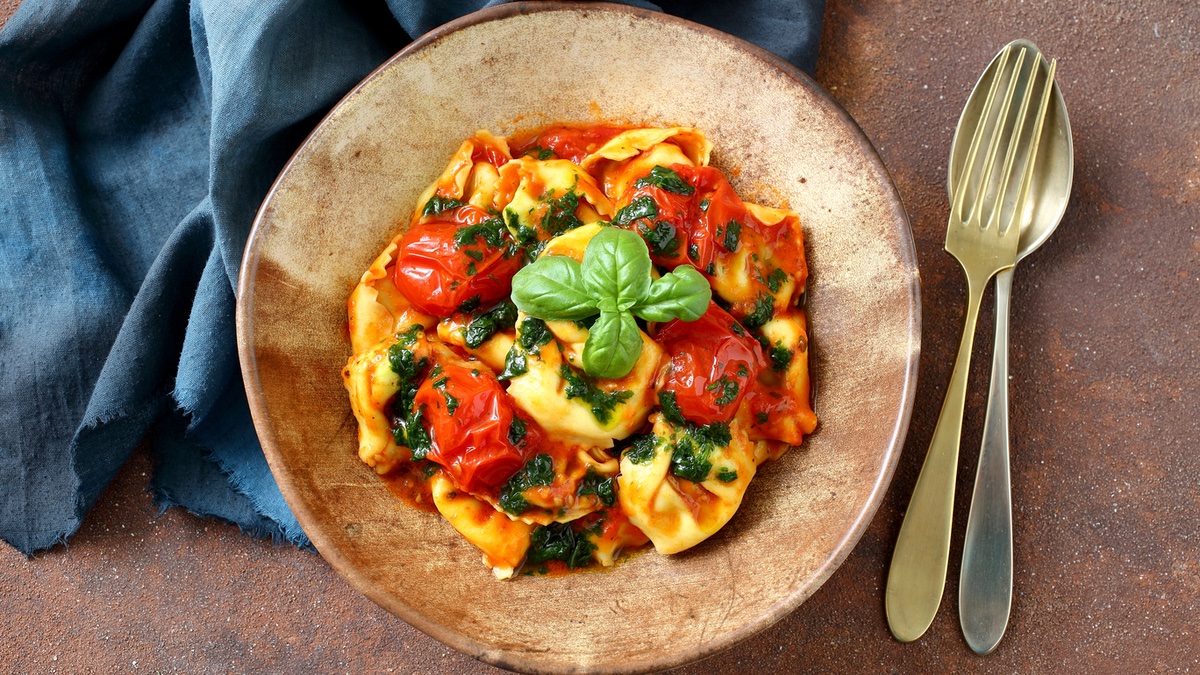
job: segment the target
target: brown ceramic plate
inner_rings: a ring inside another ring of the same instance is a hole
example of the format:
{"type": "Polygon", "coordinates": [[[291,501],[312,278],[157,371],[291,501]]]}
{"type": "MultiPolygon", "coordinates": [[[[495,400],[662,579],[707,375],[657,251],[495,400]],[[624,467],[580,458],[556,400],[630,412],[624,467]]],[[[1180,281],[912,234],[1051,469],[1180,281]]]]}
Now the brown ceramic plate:
{"type": "Polygon", "coordinates": [[[325,559],[357,589],[404,620],[450,646],[496,665],[539,672],[626,672],[678,665],[719,651],[779,620],[817,590],[854,547],[885,494],[909,422],[919,349],[919,289],[914,247],[906,217],[887,172],[855,122],[807,76],[761,49],[719,32],[661,14],[618,5],[537,4],[502,5],[455,21],[420,39],[369,76],[333,110],[295,154],[263,204],[245,252],[238,298],[238,335],[242,369],[256,426],[272,470],[299,521],[325,559]],[[647,552],[606,573],[496,581],[480,561],[481,556],[440,517],[405,508],[355,455],[356,427],[339,374],[348,357],[345,301],[356,280],[409,216],[419,192],[436,178],[459,143],[480,127],[501,134],[552,122],[594,122],[603,120],[698,127],[715,143],[714,164],[734,174],[734,185],[747,200],[789,205],[802,216],[811,273],[809,293],[819,429],[800,449],[761,469],[735,518],[719,533],[687,553],[668,557],[647,552]]]}

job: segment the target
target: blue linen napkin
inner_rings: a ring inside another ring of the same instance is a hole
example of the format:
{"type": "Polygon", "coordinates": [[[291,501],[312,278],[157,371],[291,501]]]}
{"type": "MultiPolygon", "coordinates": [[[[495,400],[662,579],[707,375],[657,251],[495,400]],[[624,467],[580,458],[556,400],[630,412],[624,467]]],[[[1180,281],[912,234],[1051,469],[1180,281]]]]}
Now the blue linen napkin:
{"type": "MultiPolygon", "coordinates": [[[[237,361],[234,313],[238,266],[254,215],[269,186],[304,137],[347,90],[410,40],[451,19],[502,0],[392,0],[349,4],[330,0],[25,0],[0,35],[0,538],[27,554],[66,541],[135,447],[145,439],[156,461],[152,484],[157,503],[235,522],[247,533],[308,544],[271,476],[252,426],[237,361]]],[[[630,4],[664,10],[751,40],[811,73],[816,59],[825,0],[770,0],[649,3],[631,0],[630,4]]]]}

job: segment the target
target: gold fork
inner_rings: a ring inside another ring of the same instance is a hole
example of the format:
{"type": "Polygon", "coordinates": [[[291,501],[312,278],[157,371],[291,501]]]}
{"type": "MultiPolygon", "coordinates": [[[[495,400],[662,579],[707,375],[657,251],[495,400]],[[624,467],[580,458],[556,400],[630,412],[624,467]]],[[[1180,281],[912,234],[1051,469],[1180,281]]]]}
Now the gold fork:
{"type": "MultiPolygon", "coordinates": [[[[908,642],[919,638],[932,623],[943,593],[948,561],[955,483],[968,371],[977,317],[984,288],[996,273],[1015,265],[1021,220],[1024,215],[1049,98],[1043,94],[1031,135],[1024,135],[1041,54],[1036,55],[1031,73],[1022,78],[1027,49],[1020,47],[1010,73],[1007,66],[1016,48],[1012,44],[1001,52],[998,70],[991,83],[952,201],[945,247],[959,262],[966,274],[968,295],[963,332],[950,382],[933,436],[899,533],[887,580],[885,604],[889,627],[898,640],[908,642]],[[1015,186],[1010,186],[1012,171],[1019,158],[1024,167],[1015,186]],[[1011,107],[1020,92],[1019,111],[1011,117],[1011,107]],[[1002,165],[995,163],[1003,148],[1002,165]],[[986,148],[982,158],[977,157],[982,146],[986,148]],[[1015,198],[1009,194],[1010,187],[1016,188],[1015,198]]],[[[1056,64],[1052,62],[1048,81],[1052,82],[1056,64]]]]}

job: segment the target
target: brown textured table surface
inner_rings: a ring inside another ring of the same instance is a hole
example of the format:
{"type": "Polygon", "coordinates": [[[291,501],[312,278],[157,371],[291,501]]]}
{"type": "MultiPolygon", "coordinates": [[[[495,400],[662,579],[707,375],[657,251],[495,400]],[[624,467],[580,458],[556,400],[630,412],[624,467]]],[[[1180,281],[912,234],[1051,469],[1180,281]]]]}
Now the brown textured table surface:
{"type": "MultiPolygon", "coordinates": [[[[951,3],[902,0],[829,0],[817,78],[850,112],[877,146],[911,215],[922,277],[923,344],[917,402],[906,446],[889,493],[861,543],[819,592],[778,625],[684,672],[798,671],[941,672],[949,669],[1000,672],[1160,672],[1200,670],[1200,415],[1197,323],[1200,301],[1200,5],[1169,0],[1123,3],[1065,0],[994,3],[951,3]],[[1056,235],[1017,271],[1013,302],[1011,377],[1016,596],[1008,634],[992,656],[976,657],[963,642],[956,617],[958,563],[985,402],[992,316],[986,296],[968,396],[950,573],[940,613],[926,636],[910,646],[894,642],[886,628],[882,589],[901,514],[923,459],[954,356],[962,313],[963,279],[955,261],[941,249],[948,214],[944,168],[955,122],[977,75],[999,46],[1022,35],[1059,60],[1059,80],[1073,123],[1076,157],[1073,201],[1056,235]]],[[[351,589],[316,555],[243,536],[235,528],[172,509],[158,518],[146,487],[150,460],[140,451],[112,484],[69,544],[29,559],[0,544],[0,672],[85,671],[497,672],[411,629],[351,589]]],[[[15,8],[14,0],[0,0],[0,22],[15,8]]]]}

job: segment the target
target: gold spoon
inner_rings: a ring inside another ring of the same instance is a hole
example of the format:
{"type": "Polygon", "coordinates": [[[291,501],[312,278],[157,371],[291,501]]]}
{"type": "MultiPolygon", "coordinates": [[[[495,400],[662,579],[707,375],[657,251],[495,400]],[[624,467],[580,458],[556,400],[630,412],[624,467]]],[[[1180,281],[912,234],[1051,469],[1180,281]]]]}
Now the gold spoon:
{"type": "MultiPolygon", "coordinates": [[[[972,650],[983,655],[994,650],[1005,632],[1011,608],[1013,568],[1012,513],[1009,466],[1008,408],[1008,320],[1014,266],[996,275],[996,322],[991,379],[979,461],[966,532],[959,588],[959,617],[964,636],[972,650]]],[[[1067,205],[1073,177],[1073,154],[1072,137],[1066,108],[1058,86],[1054,85],[1040,145],[1043,149],[1032,174],[1031,198],[1022,219],[1017,258],[1018,262],[1044,243],[1059,224],[1067,205]]],[[[952,196],[968,150],[957,133],[952,145],[947,187],[952,196]]],[[[959,128],[970,137],[984,101],[978,96],[972,96],[959,122],[959,128]]],[[[998,62],[994,61],[975,90],[993,77],[998,62]]],[[[1010,43],[1039,53],[1036,46],[1026,39],[1010,43]]]]}

